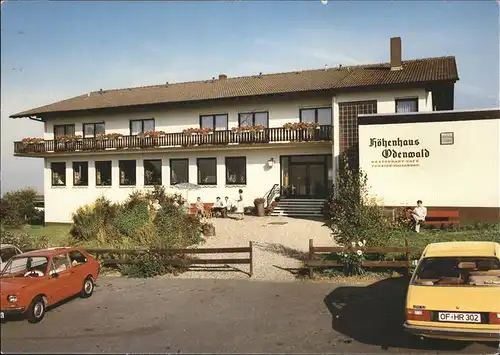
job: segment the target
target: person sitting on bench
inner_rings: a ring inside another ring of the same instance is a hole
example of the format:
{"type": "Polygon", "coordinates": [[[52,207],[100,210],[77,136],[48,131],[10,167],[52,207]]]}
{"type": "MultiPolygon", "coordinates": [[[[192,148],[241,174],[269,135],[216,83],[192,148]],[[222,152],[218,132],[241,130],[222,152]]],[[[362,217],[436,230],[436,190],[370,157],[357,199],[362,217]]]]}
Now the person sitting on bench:
{"type": "Polygon", "coordinates": [[[212,212],[213,211],[215,215],[222,215],[224,214],[223,210],[225,209],[222,202],[220,197],[217,197],[215,202],[212,208],[212,212]]]}
{"type": "Polygon", "coordinates": [[[423,206],[422,200],[418,200],[417,203],[417,207],[414,208],[409,210],[414,221],[415,225],[415,232],[419,233],[420,231],[420,225],[424,223],[427,215],[427,208],[423,206]]]}
{"type": "Polygon", "coordinates": [[[202,202],[200,197],[197,197],[197,200],[195,204],[196,208],[197,212],[196,210],[197,215],[201,215],[201,217],[206,217],[206,213],[203,202],[202,202]]]}

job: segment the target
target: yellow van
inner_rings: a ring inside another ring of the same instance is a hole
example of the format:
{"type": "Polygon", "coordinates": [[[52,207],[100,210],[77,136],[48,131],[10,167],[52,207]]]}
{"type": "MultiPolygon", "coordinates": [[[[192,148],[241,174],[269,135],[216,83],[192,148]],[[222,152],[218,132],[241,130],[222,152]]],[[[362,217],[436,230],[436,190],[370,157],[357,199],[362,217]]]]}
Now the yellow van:
{"type": "Polygon", "coordinates": [[[500,341],[500,244],[493,242],[446,242],[429,244],[424,250],[409,284],[406,302],[406,319],[404,326],[406,331],[422,337],[471,341],[500,341]]]}

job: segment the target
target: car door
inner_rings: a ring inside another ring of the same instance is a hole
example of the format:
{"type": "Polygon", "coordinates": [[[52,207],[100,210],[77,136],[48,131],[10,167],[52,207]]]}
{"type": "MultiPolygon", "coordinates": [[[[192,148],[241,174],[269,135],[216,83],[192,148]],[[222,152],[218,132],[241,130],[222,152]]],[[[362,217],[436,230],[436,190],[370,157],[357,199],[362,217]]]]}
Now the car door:
{"type": "Polygon", "coordinates": [[[73,278],[70,285],[71,291],[73,295],[79,293],[82,289],[85,277],[87,276],[88,270],[88,264],[87,266],[88,261],[85,255],[78,250],[74,250],[69,252],[69,256],[73,273],[73,278]]]}
{"type": "Polygon", "coordinates": [[[71,266],[69,258],[67,253],[62,253],[53,257],[52,260],[51,269],[49,273],[49,277],[55,288],[52,290],[52,294],[54,302],[58,302],[72,296],[70,288],[71,280],[73,276],[73,270],[71,270],[71,266]]]}

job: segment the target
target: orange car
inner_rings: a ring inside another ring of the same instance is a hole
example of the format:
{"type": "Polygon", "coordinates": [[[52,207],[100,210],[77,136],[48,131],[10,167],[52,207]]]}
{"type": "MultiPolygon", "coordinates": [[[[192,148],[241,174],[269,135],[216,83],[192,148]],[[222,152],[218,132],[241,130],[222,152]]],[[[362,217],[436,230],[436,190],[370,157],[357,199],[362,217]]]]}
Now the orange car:
{"type": "Polygon", "coordinates": [[[48,307],[77,294],[84,298],[90,297],[94,289],[94,285],[100,270],[100,263],[83,250],[76,248],[52,248],[41,250],[33,251],[20,254],[10,259],[0,275],[0,319],[4,319],[7,315],[24,314],[30,323],[37,323],[42,320],[48,307]]]}

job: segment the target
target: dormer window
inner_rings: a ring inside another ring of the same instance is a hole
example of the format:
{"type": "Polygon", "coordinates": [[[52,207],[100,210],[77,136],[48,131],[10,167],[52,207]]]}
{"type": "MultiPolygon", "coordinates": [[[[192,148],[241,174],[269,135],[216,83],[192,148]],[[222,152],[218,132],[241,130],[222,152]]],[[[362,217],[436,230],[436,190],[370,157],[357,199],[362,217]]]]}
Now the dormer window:
{"type": "Polygon", "coordinates": [[[396,113],[418,112],[418,99],[416,98],[411,98],[407,99],[397,99],[395,100],[396,106],[396,113]]]}
{"type": "Polygon", "coordinates": [[[154,131],[155,129],[155,120],[153,119],[146,119],[142,120],[130,120],[130,135],[136,135],[142,132],[150,131],[154,131]]]}

